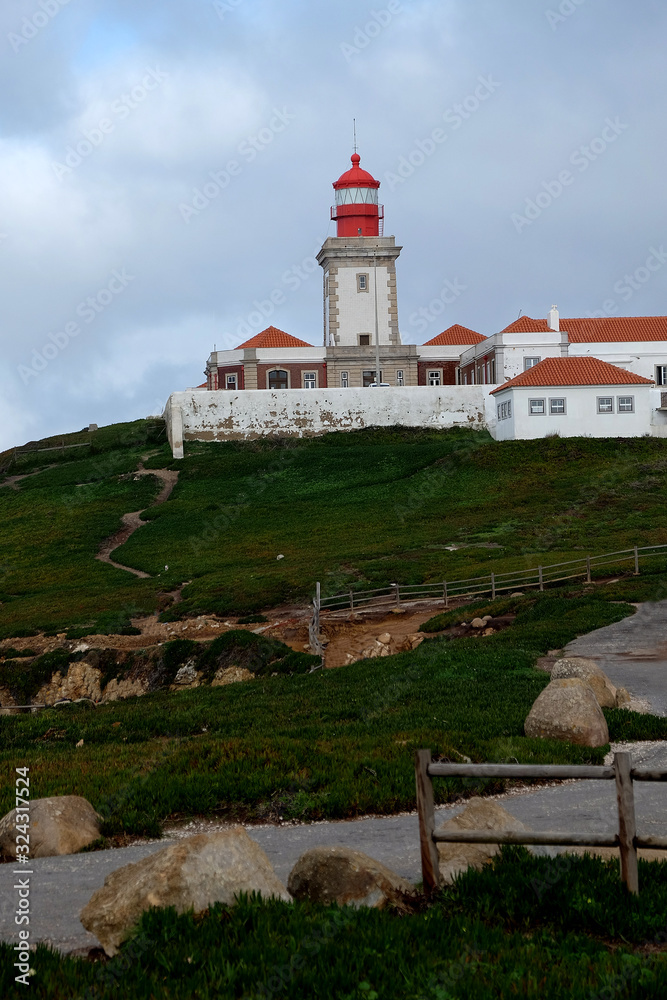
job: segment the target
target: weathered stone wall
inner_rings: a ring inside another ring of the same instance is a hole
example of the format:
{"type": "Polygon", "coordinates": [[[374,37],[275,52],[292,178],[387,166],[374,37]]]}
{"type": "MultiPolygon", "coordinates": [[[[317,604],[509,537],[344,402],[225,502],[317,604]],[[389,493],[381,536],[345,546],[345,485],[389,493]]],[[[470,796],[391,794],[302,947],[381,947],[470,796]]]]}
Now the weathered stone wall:
{"type": "Polygon", "coordinates": [[[334,431],[348,431],[373,426],[404,426],[443,429],[458,427],[477,429],[492,428],[495,424],[495,405],[488,395],[488,386],[466,386],[363,388],[271,391],[261,390],[250,392],[191,390],[172,394],[165,410],[169,438],[175,457],[182,457],[182,440],[216,441],[256,438],[266,436],[315,436],[334,431]]]}

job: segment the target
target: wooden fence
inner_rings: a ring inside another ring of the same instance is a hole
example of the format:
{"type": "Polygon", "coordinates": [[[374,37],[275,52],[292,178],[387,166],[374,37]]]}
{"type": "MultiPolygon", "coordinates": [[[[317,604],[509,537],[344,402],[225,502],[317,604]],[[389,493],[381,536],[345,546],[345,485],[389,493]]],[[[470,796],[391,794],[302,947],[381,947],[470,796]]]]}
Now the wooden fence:
{"type": "Polygon", "coordinates": [[[450,599],[463,597],[490,596],[492,600],[502,593],[534,586],[543,592],[545,585],[582,577],[591,582],[592,572],[604,567],[630,563],[636,576],[640,573],[640,560],[655,556],[667,555],[667,545],[637,547],[599,555],[588,555],[579,559],[505,573],[419,585],[401,585],[393,583],[381,588],[359,591],[350,590],[344,593],[323,597],[319,597],[320,583],[314,604],[317,615],[323,610],[355,609],[364,606],[394,605],[427,599],[441,600],[446,607],[450,599]]]}
{"type": "Polygon", "coordinates": [[[621,879],[631,893],[638,894],[637,848],[667,849],[667,837],[637,836],[636,828],[633,781],[667,781],[667,770],[633,768],[629,752],[615,752],[613,766],[510,765],[504,764],[457,764],[433,762],[430,750],[419,750],[415,759],[417,801],[423,882],[425,891],[431,892],[442,884],[437,847],[438,843],[470,843],[600,847],[616,847],[620,849],[621,879]],[[470,831],[435,829],[435,809],[432,777],[518,778],[615,780],[617,796],[619,832],[614,835],[579,833],[480,830],[470,831]]]}

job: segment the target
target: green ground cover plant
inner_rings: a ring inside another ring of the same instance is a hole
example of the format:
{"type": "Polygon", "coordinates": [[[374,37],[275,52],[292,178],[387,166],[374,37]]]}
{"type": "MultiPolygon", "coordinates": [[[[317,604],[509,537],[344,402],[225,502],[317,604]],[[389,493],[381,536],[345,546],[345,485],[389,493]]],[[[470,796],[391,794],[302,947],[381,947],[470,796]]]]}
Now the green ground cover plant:
{"type": "Polygon", "coordinates": [[[13,487],[0,485],[0,638],[70,629],[73,637],[104,626],[103,614],[118,614],[123,620],[160,609],[163,596],[187,581],[181,603],[164,612],[167,619],[208,612],[246,616],[286,602],[308,602],[319,579],[325,594],[385,585],[426,583],[485,573],[510,571],[643,544],[667,543],[667,524],[662,516],[667,500],[667,441],[644,438],[628,440],[549,439],[539,442],[493,442],[486,432],[373,429],[318,438],[187,444],[184,461],[172,460],[160,421],[139,421],[65,437],[67,442],[91,444],[84,449],[0,456],[6,476],[27,475],[13,487]],[[120,527],[122,513],[144,509],[147,523],[115,553],[116,560],[151,574],[146,581],[93,559],[102,541],[120,527]],[[151,506],[161,486],[157,480],[131,475],[143,459],[146,468],[178,468],[179,481],[167,504],[151,506]]]}
{"type": "MultiPolygon", "coordinates": [[[[570,599],[545,595],[524,599],[526,621],[485,639],[428,639],[414,652],[359,662],[331,671],[271,677],[280,661],[272,641],[245,632],[224,634],[199,653],[198,667],[210,670],[244,661],[260,675],[255,681],[218,688],[203,687],[174,694],[167,691],[97,707],[73,706],[1,719],[0,774],[8,776],[18,753],[30,768],[41,795],[81,794],[105,817],[105,834],[157,834],[166,818],[201,814],[248,820],[342,818],[369,813],[391,813],[414,807],[413,752],[422,746],[449,760],[512,761],[539,763],[601,763],[605,749],[582,748],[554,741],[528,739],[523,732],[525,717],[549,676],[532,668],[537,657],[558,643],[634,612],[631,606],[602,601],[597,594],[570,599]],[[135,767],[117,765],[117,750],[135,746],[135,767]],[[233,636],[248,644],[247,660],[233,636]]],[[[667,738],[667,720],[616,711],[608,712],[611,739],[667,738]]],[[[505,789],[504,782],[450,779],[435,784],[438,801],[505,789]]],[[[165,648],[172,672],[191,655],[192,645],[178,639],[165,648]]],[[[290,652],[283,657],[293,670],[292,656],[308,671],[315,658],[290,652]]],[[[0,812],[9,806],[9,792],[0,793],[0,812]]]]}
{"type": "MultiPolygon", "coordinates": [[[[667,865],[640,862],[640,880],[652,890],[630,899],[620,883],[617,865],[585,857],[553,861],[532,857],[524,849],[507,849],[483,872],[468,871],[429,904],[417,904],[413,913],[269,901],[243,896],[233,908],[217,904],[198,917],[169,910],[145,912],[135,933],[115,958],[103,964],[63,957],[40,945],[34,959],[33,993],[48,1000],[82,997],[92,989],[99,998],[200,998],[318,998],[322,1000],[503,1000],[520,996],[532,1000],[596,1000],[616,996],[638,1000],[656,1000],[667,992],[667,960],[663,948],[667,933],[667,865]]],[[[0,944],[0,990],[9,1000],[22,995],[10,972],[10,948],[0,944]]]]}

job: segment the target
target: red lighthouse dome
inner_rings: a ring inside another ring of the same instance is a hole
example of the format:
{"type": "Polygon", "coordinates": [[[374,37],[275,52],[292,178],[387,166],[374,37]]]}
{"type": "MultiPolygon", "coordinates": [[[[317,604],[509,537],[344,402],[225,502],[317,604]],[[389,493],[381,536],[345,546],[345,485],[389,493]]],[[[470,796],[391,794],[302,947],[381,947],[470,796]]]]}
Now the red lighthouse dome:
{"type": "Polygon", "coordinates": [[[360,168],[360,157],[356,152],[351,156],[352,166],[333,185],[335,192],[335,204],[331,210],[331,218],[337,221],[337,237],[375,236],[382,235],[383,206],[378,204],[378,191],[380,184],[371,174],[360,168]]]}

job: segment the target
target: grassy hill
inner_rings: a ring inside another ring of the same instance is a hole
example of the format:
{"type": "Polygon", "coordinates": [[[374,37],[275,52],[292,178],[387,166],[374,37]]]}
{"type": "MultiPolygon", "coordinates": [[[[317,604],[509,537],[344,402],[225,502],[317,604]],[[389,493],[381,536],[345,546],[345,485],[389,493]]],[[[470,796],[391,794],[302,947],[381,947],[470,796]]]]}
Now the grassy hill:
{"type": "Polygon", "coordinates": [[[177,614],[251,612],[286,601],[309,601],[318,578],[325,594],[396,582],[417,583],[520,568],[634,545],[666,543],[667,442],[655,439],[609,440],[547,438],[541,441],[494,443],[486,432],[393,429],[331,434],[320,439],[188,444],[184,461],[172,461],[161,421],[139,421],[39,443],[42,448],[79,444],[85,447],[0,454],[0,522],[0,637],[99,623],[100,631],[126,626],[130,615],[150,612],[165,605],[161,595],[188,581],[177,614]],[[151,574],[145,581],[94,559],[102,541],[120,527],[122,513],[143,509],[146,522],[114,555],[115,560],[151,574]],[[180,478],[168,502],[151,507],[161,485],[155,478],[132,476],[141,459],[147,468],[178,468],[180,478]],[[468,546],[448,552],[449,543],[468,546]],[[8,478],[27,476],[11,485],[8,478]]]}

